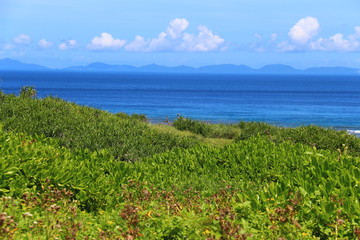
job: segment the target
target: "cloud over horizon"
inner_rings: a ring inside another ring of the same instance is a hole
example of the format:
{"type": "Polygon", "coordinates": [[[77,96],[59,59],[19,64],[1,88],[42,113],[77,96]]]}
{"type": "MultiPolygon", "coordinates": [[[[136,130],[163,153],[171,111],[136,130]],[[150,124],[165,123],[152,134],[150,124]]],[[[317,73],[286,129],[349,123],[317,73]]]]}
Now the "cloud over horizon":
{"type": "Polygon", "coordinates": [[[87,45],[87,49],[92,50],[117,50],[121,48],[125,45],[126,41],[127,40],[114,39],[111,34],[105,32],[98,36],[94,37],[91,41],[91,43],[87,45]]]}
{"type": "Polygon", "coordinates": [[[221,50],[221,46],[224,44],[225,40],[220,36],[215,34],[205,26],[199,26],[197,35],[185,32],[190,24],[185,18],[177,18],[172,20],[171,20],[166,30],[160,33],[157,38],[149,39],[145,39],[143,36],[137,35],[134,40],[125,46],[125,50],[131,52],[161,52],[165,51],[188,52],[204,52],[221,50]]]}
{"type": "Polygon", "coordinates": [[[317,18],[312,17],[308,16],[310,17],[303,18],[298,21],[290,30],[288,34],[291,41],[295,43],[296,44],[303,45],[305,44],[314,37],[318,34],[320,26],[319,22],[317,18]]]}
{"type": "Polygon", "coordinates": [[[360,26],[356,26],[354,29],[354,33],[349,35],[347,37],[340,33],[338,33],[328,38],[319,38],[319,39],[315,41],[310,43],[310,48],[313,50],[326,51],[330,51],[347,52],[360,51],[360,26]]]}
{"type": "Polygon", "coordinates": [[[2,49],[8,51],[13,49],[16,47],[12,44],[3,44],[2,47],[2,49]]]}
{"type": "Polygon", "coordinates": [[[68,40],[62,43],[58,45],[60,46],[58,46],[59,50],[66,50],[73,49],[77,48],[77,41],[75,40],[68,40]]]}
{"type": "Polygon", "coordinates": [[[48,41],[45,39],[41,39],[40,41],[39,39],[38,45],[40,48],[45,49],[49,48],[53,46],[53,42],[49,41],[48,41]]]}
{"type": "Polygon", "coordinates": [[[299,20],[290,30],[288,34],[290,40],[280,42],[277,46],[277,50],[281,52],[306,51],[314,51],[337,52],[355,52],[360,51],[360,26],[356,26],[354,29],[354,33],[347,36],[341,33],[337,33],[327,38],[322,37],[314,38],[319,34],[320,24],[318,19],[311,17],[307,17],[299,20]]]}
{"type": "MultiPolygon", "coordinates": [[[[104,51],[143,52],[210,52],[222,51],[235,52],[241,51],[266,52],[341,52],[360,52],[360,26],[355,26],[352,34],[336,33],[336,32],[329,36],[322,36],[320,31],[321,27],[320,22],[316,17],[308,16],[301,18],[292,25],[286,33],[277,32],[264,36],[259,32],[254,34],[255,41],[248,43],[240,43],[236,44],[228,42],[218,34],[203,25],[198,26],[196,32],[188,32],[190,22],[184,18],[175,18],[168,22],[168,26],[154,38],[147,38],[139,34],[131,41],[113,37],[113,35],[107,32],[103,32],[99,35],[94,37],[86,44],[79,43],[78,40],[73,39],[57,43],[57,50],[72,50],[76,49],[94,51],[104,51]]],[[[44,50],[51,49],[55,44],[55,42],[44,38],[34,42],[27,34],[21,34],[16,36],[9,42],[2,42],[0,48],[9,53],[14,51],[21,50],[24,52],[32,47],[38,46],[32,49],[44,50]]]]}
{"type": "Polygon", "coordinates": [[[31,40],[31,39],[28,35],[24,34],[21,34],[13,38],[14,43],[21,45],[25,45],[30,44],[31,40]]]}
{"type": "Polygon", "coordinates": [[[280,42],[277,46],[277,50],[281,52],[302,51],[309,49],[308,46],[309,41],[311,41],[318,33],[320,28],[320,24],[317,18],[316,18],[309,16],[308,17],[302,18],[296,22],[294,26],[289,30],[288,34],[289,40],[280,42]]]}

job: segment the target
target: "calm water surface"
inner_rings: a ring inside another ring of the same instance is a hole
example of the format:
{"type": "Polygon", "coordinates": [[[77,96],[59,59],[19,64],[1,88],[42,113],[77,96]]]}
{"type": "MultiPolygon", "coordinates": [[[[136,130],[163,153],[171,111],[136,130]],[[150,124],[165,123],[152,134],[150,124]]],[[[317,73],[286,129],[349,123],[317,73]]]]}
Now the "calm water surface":
{"type": "Polygon", "coordinates": [[[295,126],[313,124],[329,127],[360,130],[360,76],[304,76],[244,75],[183,74],[125,73],[40,72],[0,72],[0,89],[7,93],[18,93],[21,86],[30,85],[37,89],[39,98],[50,95],[59,97],[80,104],[94,107],[113,112],[139,113],[145,114],[153,121],[164,121],[167,115],[171,121],[179,114],[196,119],[217,122],[261,121],[284,126],[295,126]]]}

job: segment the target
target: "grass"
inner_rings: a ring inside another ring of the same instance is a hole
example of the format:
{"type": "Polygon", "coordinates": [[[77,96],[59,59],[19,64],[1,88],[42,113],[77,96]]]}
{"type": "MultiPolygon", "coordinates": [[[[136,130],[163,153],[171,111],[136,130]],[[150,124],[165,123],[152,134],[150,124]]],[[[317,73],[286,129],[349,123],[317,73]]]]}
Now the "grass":
{"type": "Polygon", "coordinates": [[[225,146],[234,142],[234,140],[233,139],[221,138],[207,138],[199,134],[194,133],[190,131],[184,130],[183,131],[179,130],[173,126],[169,125],[161,124],[150,124],[150,128],[151,127],[159,131],[176,135],[184,137],[190,137],[196,139],[201,142],[217,147],[221,147],[225,146]]]}

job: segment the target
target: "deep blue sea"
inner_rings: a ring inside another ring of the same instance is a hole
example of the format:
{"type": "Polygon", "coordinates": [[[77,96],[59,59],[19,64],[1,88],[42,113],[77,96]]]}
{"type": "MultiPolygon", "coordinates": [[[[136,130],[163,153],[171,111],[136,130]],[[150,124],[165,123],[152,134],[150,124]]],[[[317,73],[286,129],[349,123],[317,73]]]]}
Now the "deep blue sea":
{"type": "Polygon", "coordinates": [[[229,123],[243,121],[261,121],[282,126],[294,126],[314,124],[329,127],[360,131],[360,76],[315,76],[293,75],[225,75],[203,74],[166,74],[144,73],[114,73],[56,72],[0,72],[0,88],[6,93],[13,93],[18,94],[20,87],[27,85],[34,86],[38,92],[38,97],[55,96],[80,104],[94,107],[115,113],[118,112],[146,114],[149,119],[154,122],[160,122],[165,120],[166,116],[171,120],[175,119],[178,114],[184,116],[211,122],[222,122],[229,123]]]}

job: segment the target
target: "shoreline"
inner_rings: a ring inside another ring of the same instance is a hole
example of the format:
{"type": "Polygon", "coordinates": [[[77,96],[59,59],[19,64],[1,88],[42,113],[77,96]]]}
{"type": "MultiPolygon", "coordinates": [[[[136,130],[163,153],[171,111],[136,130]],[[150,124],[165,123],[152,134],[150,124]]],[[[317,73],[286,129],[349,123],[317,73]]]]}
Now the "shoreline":
{"type": "Polygon", "coordinates": [[[38,91],[38,97],[55,96],[70,102],[85,106],[93,107],[113,113],[124,112],[128,114],[145,114],[152,123],[162,123],[168,115],[169,121],[174,121],[178,113],[185,117],[212,123],[231,124],[242,121],[249,122],[264,122],[275,126],[290,127],[305,126],[313,124],[317,126],[349,131],[355,135],[360,128],[360,123],[356,120],[360,114],[360,90],[357,77],[321,76],[308,76],[304,77],[288,76],[223,76],[220,80],[217,76],[209,75],[202,77],[191,76],[147,75],[131,75],[83,74],[45,73],[40,76],[36,73],[8,73],[3,75],[0,85],[4,92],[17,94],[21,86],[32,86],[38,91]]]}

